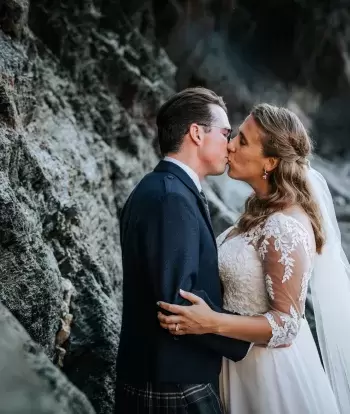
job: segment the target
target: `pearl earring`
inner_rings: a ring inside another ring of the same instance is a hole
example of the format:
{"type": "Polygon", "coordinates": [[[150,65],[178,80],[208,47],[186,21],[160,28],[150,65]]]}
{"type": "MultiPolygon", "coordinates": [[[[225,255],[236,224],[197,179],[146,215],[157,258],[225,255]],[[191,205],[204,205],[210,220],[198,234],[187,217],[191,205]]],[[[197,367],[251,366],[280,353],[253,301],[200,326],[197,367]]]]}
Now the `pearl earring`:
{"type": "Polygon", "coordinates": [[[267,180],[268,176],[268,171],[267,173],[266,169],[264,169],[264,173],[262,177],[264,180],[267,180]]]}

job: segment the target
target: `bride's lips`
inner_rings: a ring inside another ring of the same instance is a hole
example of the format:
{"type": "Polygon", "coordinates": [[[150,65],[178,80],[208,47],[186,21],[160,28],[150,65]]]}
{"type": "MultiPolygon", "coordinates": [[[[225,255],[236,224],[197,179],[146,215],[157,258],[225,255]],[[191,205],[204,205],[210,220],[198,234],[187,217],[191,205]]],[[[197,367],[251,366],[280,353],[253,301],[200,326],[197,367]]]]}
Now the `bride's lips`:
{"type": "Polygon", "coordinates": [[[230,168],[234,168],[234,162],[232,160],[228,159],[227,164],[229,167],[230,168]]]}

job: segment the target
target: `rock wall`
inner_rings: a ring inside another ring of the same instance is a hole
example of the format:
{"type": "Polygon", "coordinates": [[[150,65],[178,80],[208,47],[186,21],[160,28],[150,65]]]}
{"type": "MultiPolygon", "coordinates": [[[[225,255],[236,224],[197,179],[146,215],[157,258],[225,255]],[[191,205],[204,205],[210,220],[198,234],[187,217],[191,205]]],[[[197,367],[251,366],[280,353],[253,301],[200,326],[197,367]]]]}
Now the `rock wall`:
{"type": "MultiPolygon", "coordinates": [[[[172,91],[174,67],[163,51],[150,44],[119,15],[118,1],[100,4],[85,3],[33,1],[30,6],[20,1],[9,0],[1,4],[0,59],[1,78],[0,85],[0,224],[0,297],[2,303],[11,313],[15,325],[15,317],[46,356],[46,369],[38,370],[42,381],[56,383],[49,398],[56,400],[57,412],[93,412],[90,404],[81,392],[88,396],[96,412],[107,414],[113,412],[115,367],[120,319],[122,278],[119,239],[118,213],[130,191],[137,181],[157,163],[157,152],[153,145],[155,112],[162,102],[172,91]],[[80,399],[80,406],[73,407],[76,399],[80,399]]],[[[20,338],[20,344],[25,345],[26,341],[20,338]]]]}

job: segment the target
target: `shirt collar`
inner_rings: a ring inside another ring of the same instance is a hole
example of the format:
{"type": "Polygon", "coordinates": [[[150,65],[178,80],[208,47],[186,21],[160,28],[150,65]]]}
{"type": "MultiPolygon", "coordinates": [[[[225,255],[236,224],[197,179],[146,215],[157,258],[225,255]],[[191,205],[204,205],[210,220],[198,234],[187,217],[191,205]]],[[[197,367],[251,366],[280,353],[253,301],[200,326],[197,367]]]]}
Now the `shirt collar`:
{"type": "Polygon", "coordinates": [[[164,161],[172,162],[181,168],[188,174],[195,184],[199,192],[203,191],[202,190],[201,184],[197,173],[191,168],[189,166],[178,160],[168,156],[164,156],[164,161]]]}

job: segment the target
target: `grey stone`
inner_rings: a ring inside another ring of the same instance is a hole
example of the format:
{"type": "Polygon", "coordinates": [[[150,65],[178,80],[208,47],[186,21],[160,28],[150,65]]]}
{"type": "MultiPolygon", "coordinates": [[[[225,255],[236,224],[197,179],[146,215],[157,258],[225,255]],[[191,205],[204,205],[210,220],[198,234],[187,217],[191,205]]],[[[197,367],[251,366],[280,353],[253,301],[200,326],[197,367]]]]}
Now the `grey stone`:
{"type": "Polygon", "coordinates": [[[42,349],[30,339],[29,335],[19,323],[4,306],[0,303],[0,328],[1,332],[0,341],[0,414],[93,414],[95,412],[85,396],[74,387],[59,371],[52,363],[42,349]]]}

